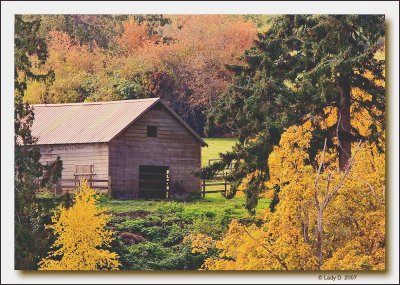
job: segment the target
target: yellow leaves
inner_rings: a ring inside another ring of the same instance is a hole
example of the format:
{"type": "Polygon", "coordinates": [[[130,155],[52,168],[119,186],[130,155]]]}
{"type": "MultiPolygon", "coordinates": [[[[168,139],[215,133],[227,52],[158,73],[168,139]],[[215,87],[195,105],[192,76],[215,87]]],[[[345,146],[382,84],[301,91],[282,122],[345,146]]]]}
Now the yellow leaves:
{"type": "Polygon", "coordinates": [[[295,172],[304,166],[305,162],[309,157],[307,152],[310,145],[310,141],[312,136],[311,132],[313,129],[310,122],[306,122],[303,126],[294,126],[290,127],[282,134],[279,146],[275,147],[273,152],[269,156],[268,162],[270,170],[270,180],[267,185],[270,188],[277,184],[282,184],[292,179],[295,172]]]}
{"type": "Polygon", "coordinates": [[[206,254],[211,247],[212,249],[215,245],[215,241],[209,236],[204,234],[198,233],[200,234],[191,234],[185,237],[183,241],[190,241],[191,243],[192,248],[191,252],[194,253],[206,254]]]}
{"type": "Polygon", "coordinates": [[[346,245],[335,252],[332,257],[327,260],[323,265],[322,269],[325,270],[369,270],[373,269],[372,265],[373,261],[373,257],[364,253],[363,246],[358,239],[349,241],[346,245]]]}
{"type": "MultiPolygon", "coordinates": [[[[322,152],[317,154],[312,165],[308,160],[308,149],[310,145],[312,126],[308,121],[305,125],[289,127],[282,136],[279,144],[270,155],[268,160],[271,179],[267,184],[266,188],[279,187],[279,202],[276,207],[276,211],[272,213],[266,209],[262,227],[240,225],[239,221],[233,220],[226,235],[216,243],[216,248],[220,250],[220,257],[206,259],[204,267],[210,270],[314,270],[318,268],[318,261],[316,251],[317,238],[316,234],[317,224],[316,196],[320,204],[328,194],[341,183],[343,173],[338,170],[338,158],[334,149],[327,149],[324,155],[324,166],[320,174],[317,187],[315,183],[317,175],[316,167],[322,159],[322,152]]],[[[364,143],[354,159],[354,163],[342,186],[323,211],[322,259],[322,269],[331,270],[381,270],[385,268],[385,153],[379,153],[376,146],[364,143]]],[[[244,187],[257,173],[248,174],[240,187],[244,187]]]]}
{"type": "Polygon", "coordinates": [[[248,174],[245,178],[242,179],[241,184],[238,186],[238,190],[241,191],[246,191],[246,189],[248,189],[249,184],[252,180],[260,175],[261,175],[261,171],[257,170],[253,172],[248,174]]]}
{"type": "Polygon", "coordinates": [[[311,268],[315,265],[315,258],[310,255],[310,250],[308,246],[304,244],[300,244],[293,248],[290,244],[283,240],[276,244],[271,243],[271,234],[266,227],[248,226],[241,225],[237,220],[233,220],[230,225],[227,233],[222,240],[217,242],[216,248],[221,250],[219,258],[210,258],[205,261],[204,267],[209,270],[285,270],[311,268]]]}
{"type": "Polygon", "coordinates": [[[114,239],[112,231],[106,229],[106,225],[112,216],[107,213],[107,209],[101,209],[98,205],[98,195],[94,189],[90,188],[85,180],[82,180],[80,190],[76,195],[74,199],[74,204],[68,209],[61,205],[52,217],[52,224],[46,226],[48,229],[52,230],[56,237],[54,244],[50,247],[54,250],[47,256],[39,262],[39,270],[118,270],[119,263],[117,254],[103,248],[108,247],[114,239]]]}
{"type": "MultiPolygon", "coordinates": [[[[336,107],[326,107],[322,117],[312,117],[302,125],[289,127],[282,135],[280,141],[268,158],[270,179],[264,186],[270,189],[279,189],[279,201],[274,212],[265,211],[263,219],[264,223],[262,227],[240,225],[236,220],[232,222],[226,235],[215,245],[221,252],[220,257],[206,260],[204,267],[211,270],[313,270],[319,268],[318,249],[322,248],[322,270],[381,270],[385,268],[385,153],[379,153],[376,145],[364,143],[359,150],[348,175],[343,180],[344,174],[338,168],[337,149],[326,149],[322,160],[322,152],[317,153],[314,161],[310,161],[309,150],[314,127],[325,129],[335,127],[338,115],[336,107]],[[322,220],[321,241],[317,238],[319,216],[322,220]],[[322,173],[317,174],[317,167],[323,161],[322,173]],[[315,183],[318,175],[318,184],[315,183]]],[[[373,120],[373,115],[380,115],[376,109],[366,110],[363,103],[372,100],[372,95],[353,87],[352,94],[354,102],[351,108],[351,125],[363,136],[369,136],[371,126],[376,126],[378,131],[382,129],[381,125],[373,120]]],[[[245,189],[257,172],[248,174],[238,189],[245,189]]],[[[384,150],[384,136],[380,138],[380,147],[384,150]]],[[[372,75],[367,73],[366,78],[373,80],[372,75]]]]}
{"type": "Polygon", "coordinates": [[[39,104],[43,102],[43,98],[45,98],[46,92],[46,87],[45,83],[36,81],[28,81],[27,85],[27,89],[23,98],[24,102],[28,102],[31,104],[39,104]]]}
{"type": "Polygon", "coordinates": [[[262,246],[263,240],[262,238],[265,233],[262,229],[252,226],[248,230],[236,220],[232,220],[227,233],[222,240],[217,242],[216,247],[221,250],[220,259],[207,259],[204,265],[205,268],[209,270],[259,270],[266,269],[265,266],[268,263],[260,262],[260,258],[264,258],[265,250],[262,246]],[[251,236],[247,233],[251,231],[251,236]]]}

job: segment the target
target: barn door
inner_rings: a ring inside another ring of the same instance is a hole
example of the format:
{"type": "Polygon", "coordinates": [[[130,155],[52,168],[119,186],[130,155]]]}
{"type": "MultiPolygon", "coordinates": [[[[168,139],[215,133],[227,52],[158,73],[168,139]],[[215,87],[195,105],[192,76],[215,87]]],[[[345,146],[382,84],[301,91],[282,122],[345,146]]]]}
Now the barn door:
{"type": "Polygon", "coordinates": [[[139,165],[139,198],[143,198],[162,199],[166,198],[167,194],[167,190],[168,178],[169,167],[163,166],[159,166],[139,165]]]}

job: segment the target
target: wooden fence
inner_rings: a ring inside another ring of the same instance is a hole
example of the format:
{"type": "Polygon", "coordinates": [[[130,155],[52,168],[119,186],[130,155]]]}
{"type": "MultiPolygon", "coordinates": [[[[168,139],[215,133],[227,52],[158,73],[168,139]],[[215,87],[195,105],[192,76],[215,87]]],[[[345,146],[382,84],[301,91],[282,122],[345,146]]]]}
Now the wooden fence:
{"type": "MultiPolygon", "coordinates": [[[[77,191],[80,186],[80,179],[77,175],[74,179],[59,179],[55,185],[54,186],[54,192],[58,194],[62,193],[64,189],[73,191],[77,191]]],[[[111,177],[107,178],[109,179],[96,179],[90,178],[85,180],[87,180],[90,187],[96,189],[106,189],[108,193],[110,193],[111,187],[111,177]]]]}
{"type": "MultiPolygon", "coordinates": [[[[201,190],[203,198],[205,198],[206,193],[226,193],[226,191],[230,189],[231,185],[227,180],[227,176],[232,173],[233,169],[233,164],[232,162],[229,166],[222,171],[218,172],[217,173],[213,178],[209,179],[202,179],[201,190]]],[[[222,160],[220,159],[209,159],[208,163],[209,167],[212,163],[222,160]]],[[[242,190],[238,190],[236,191],[240,191],[242,190]]]]}
{"type": "Polygon", "coordinates": [[[202,182],[202,195],[204,199],[206,194],[207,193],[221,193],[221,192],[225,193],[228,189],[229,186],[230,188],[230,184],[227,180],[226,177],[227,173],[226,172],[221,175],[217,175],[215,176],[211,179],[203,179],[202,182]]]}

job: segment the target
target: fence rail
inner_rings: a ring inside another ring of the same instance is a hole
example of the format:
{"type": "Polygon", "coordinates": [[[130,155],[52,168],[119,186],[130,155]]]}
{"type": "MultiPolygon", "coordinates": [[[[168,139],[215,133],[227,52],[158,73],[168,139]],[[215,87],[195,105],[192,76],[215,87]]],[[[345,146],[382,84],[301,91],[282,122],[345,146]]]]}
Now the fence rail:
{"type": "MultiPolygon", "coordinates": [[[[213,178],[209,179],[202,179],[201,190],[203,198],[205,198],[206,193],[225,193],[230,189],[231,185],[231,183],[227,181],[227,176],[233,172],[233,162],[223,170],[216,173],[216,174],[213,178]]],[[[208,162],[208,166],[212,165],[215,162],[221,161],[220,157],[214,159],[209,159],[208,162]]],[[[241,190],[236,190],[239,191],[241,190]]]]}
{"type": "Polygon", "coordinates": [[[224,172],[222,175],[220,174],[210,179],[202,179],[202,186],[201,184],[202,189],[201,190],[203,198],[205,198],[206,194],[209,193],[226,193],[226,192],[230,186],[230,184],[227,180],[227,172],[224,172]]]}
{"type": "MultiPolygon", "coordinates": [[[[62,193],[64,189],[68,190],[70,189],[74,191],[78,190],[80,186],[80,181],[79,177],[74,178],[76,179],[59,179],[55,184],[53,187],[54,191],[57,195],[62,193]]],[[[86,178],[87,181],[90,187],[97,189],[106,189],[110,194],[111,186],[111,177],[107,178],[109,179],[98,179],[86,178]]]]}

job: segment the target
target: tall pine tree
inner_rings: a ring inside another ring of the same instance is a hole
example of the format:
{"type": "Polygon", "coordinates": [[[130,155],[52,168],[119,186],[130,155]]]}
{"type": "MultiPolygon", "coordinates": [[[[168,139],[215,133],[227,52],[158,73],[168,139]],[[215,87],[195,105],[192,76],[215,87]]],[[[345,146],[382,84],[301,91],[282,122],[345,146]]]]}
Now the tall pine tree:
{"type": "MultiPolygon", "coordinates": [[[[262,182],[269,179],[267,160],[273,146],[277,144],[284,129],[295,124],[300,124],[309,119],[324,118],[328,115],[324,111],[328,106],[337,110],[337,123],[327,129],[316,128],[313,134],[312,146],[310,150],[311,158],[316,154],[316,150],[322,148],[323,139],[328,138],[328,146],[333,146],[336,138],[340,169],[344,170],[351,155],[351,142],[358,139],[376,141],[381,137],[384,130],[385,88],[375,82],[384,79],[384,60],[376,60],[375,53],[384,46],[384,16],[376,15],[289,15],[274,18],[270,30],[259,36],[253,47],[244,54],[243,59],[246,64],[239,66],[229,66],[235,73],[234,81],[224,94],[214,104],[208,115],[207,131],[212,134],[213,130],[222,126],[229,127],[232,131],[232,135],[239,137],[239,143],[231,153],[223,154],[222,158],[225,165],[235,159],[235,171],[230,178],[233,182],[232,196],[243,178],[254,171],[258,173],[252,179],[247,192],[247,209],[252,211],[257,204],[258,194],[262,182]],[[370,131],[368,137],[364,137],[351,125],[350,110],[356,102],[358,108],[364,108],[375,120],[379,126],[373,126],[370,131]],[[352,95],[353,88],[357,88],[371,96],[371,100],[357,101],[352,95]]],[[[200,173],[211,173],[221,167],[220,164],[204,170],[200,173]]]]}
{"type": "Polygon", "coordinates": [[[23,103],[23,96],[29,79],[38,81],[51,80],[53,76],[52,72],[45,74],[37,74],[32,71],[32,57],[36,57],[40,65],[43,64],[47,57],[47,52],[45,40],[37,36],[40,25],[40,20],[25,21],[21,15],[15,15],[15,68],[14,72],[15,76],[14,86],[15,90],[15,114],[14,118],[15,134],[14,138],[15,146],[15,175],[14,179],[15,183],[15,269],[36,269],[41,256],[46,253],[47,247],[47,242],[44,236],[44,231],[40,232],[41,223],[40,210],[35,198],[35,191],[39,185],[45,186],[43,182],[49,183],[54,181],[60,175],[62,167],[62,162],[58,159],[52,164],[44,166],[40,163],[40,153],[39,149],[35,144],[37,139],[32,136],[30,129],[34,119],[34,114],[32,108],[27,104],[23,103]],[[48,171],[48,177],[43,179],[43,175],[44,171],[48,171]]]}

